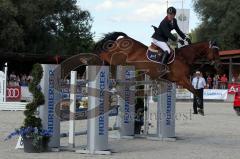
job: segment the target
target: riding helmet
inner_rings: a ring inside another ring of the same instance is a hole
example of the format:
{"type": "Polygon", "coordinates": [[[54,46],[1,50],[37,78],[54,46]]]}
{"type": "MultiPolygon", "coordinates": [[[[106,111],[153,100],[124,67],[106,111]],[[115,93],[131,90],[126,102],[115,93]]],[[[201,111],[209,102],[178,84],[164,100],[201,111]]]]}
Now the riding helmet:
{"type": "Polygon", "coordinates": [[[167,9],[167,13],[170,14],[176,14],[176,9],[174,7],[170,7],[167,9]]]}

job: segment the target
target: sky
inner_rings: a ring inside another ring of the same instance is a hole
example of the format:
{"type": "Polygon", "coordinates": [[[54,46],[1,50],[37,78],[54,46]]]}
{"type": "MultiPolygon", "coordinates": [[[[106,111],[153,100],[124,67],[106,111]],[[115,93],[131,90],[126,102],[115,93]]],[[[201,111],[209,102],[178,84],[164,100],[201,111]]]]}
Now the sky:
{"type": "Polygon", "coordinates": [[[149,45],[151,41],[151,36],[153,33],[152,25],[158,26],[162,20],[166,15],[167,6],[173,6],[178,9],[182,9],[182,1],[183,1],[183,9],[190,9],[190,30],[196,28],[200,22],[193,8],[192,0],[169,0],[161,0],[78,0],[78,5],[81,9],[89,11],[93,19],[92,30],[95,34],[94,39],[96,41],[100,38],[106,33],[117,31],[124,32],[129,36],[145,44],[145,45],[149,45]]]}

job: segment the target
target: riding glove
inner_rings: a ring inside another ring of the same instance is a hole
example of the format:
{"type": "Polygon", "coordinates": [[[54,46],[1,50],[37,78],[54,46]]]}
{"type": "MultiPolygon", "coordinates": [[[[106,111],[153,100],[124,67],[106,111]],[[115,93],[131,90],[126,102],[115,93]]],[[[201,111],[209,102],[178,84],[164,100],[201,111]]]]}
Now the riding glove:
{"type": "Polygon", "coordinates": [[[184,45],[184,41],[180,39],[177,41],[182,45],[184,45]]]}
{"type": "Polygon", "coordinates": [[[185,37],[187,38],[184,39],[188,42],[189,46],[191,43],[191,42],[190,38],[185,37]]]}

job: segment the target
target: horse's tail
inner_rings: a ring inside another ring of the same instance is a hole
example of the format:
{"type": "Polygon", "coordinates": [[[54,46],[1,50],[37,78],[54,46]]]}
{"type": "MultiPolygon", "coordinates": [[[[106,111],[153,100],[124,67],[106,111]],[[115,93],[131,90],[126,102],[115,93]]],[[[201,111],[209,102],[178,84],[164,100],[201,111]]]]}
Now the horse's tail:
{"type": "Polygon", "coordinates": [[[98,41],[95,45],[95,49],[94,49],[97,54],[104,50],[104,45],[106,45],[106,43],[110,43],[115,41],[119,38],[118,37],[122,36],[124,37],[128,37],[127,34],[126,34],[122,32],[110,32],[112,33],[105,34],[102,39],[98,41]]]}

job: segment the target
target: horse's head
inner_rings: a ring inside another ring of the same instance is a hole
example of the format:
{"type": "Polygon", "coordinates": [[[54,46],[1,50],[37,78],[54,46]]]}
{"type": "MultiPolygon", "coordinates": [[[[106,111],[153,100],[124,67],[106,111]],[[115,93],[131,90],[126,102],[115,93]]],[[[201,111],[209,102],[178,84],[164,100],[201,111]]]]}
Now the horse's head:
{"type": "Polygon", "coordinates": [[[186,60],[187,63],[190,64],[194,63],[194,61],[200,60],[198,61],[207,60],[212,66],[213,64],[215,68],[218,68],[220,60],[219,59],[219,49],[215,41],[210,41],[208,42],[200,42],[196,43],[183,47],[180,49],[179,50],[179,56],[183,56],[186,60]]]}
{"type": "Polygon", "coordinates": [[[219,47],[217,45],[216,41],[209,41],[209,46],[207,50],[207,58],[211,63],[212,66],[213,64],[216,69],[217,69],[220,63],[219,52],[219,47]]]}

